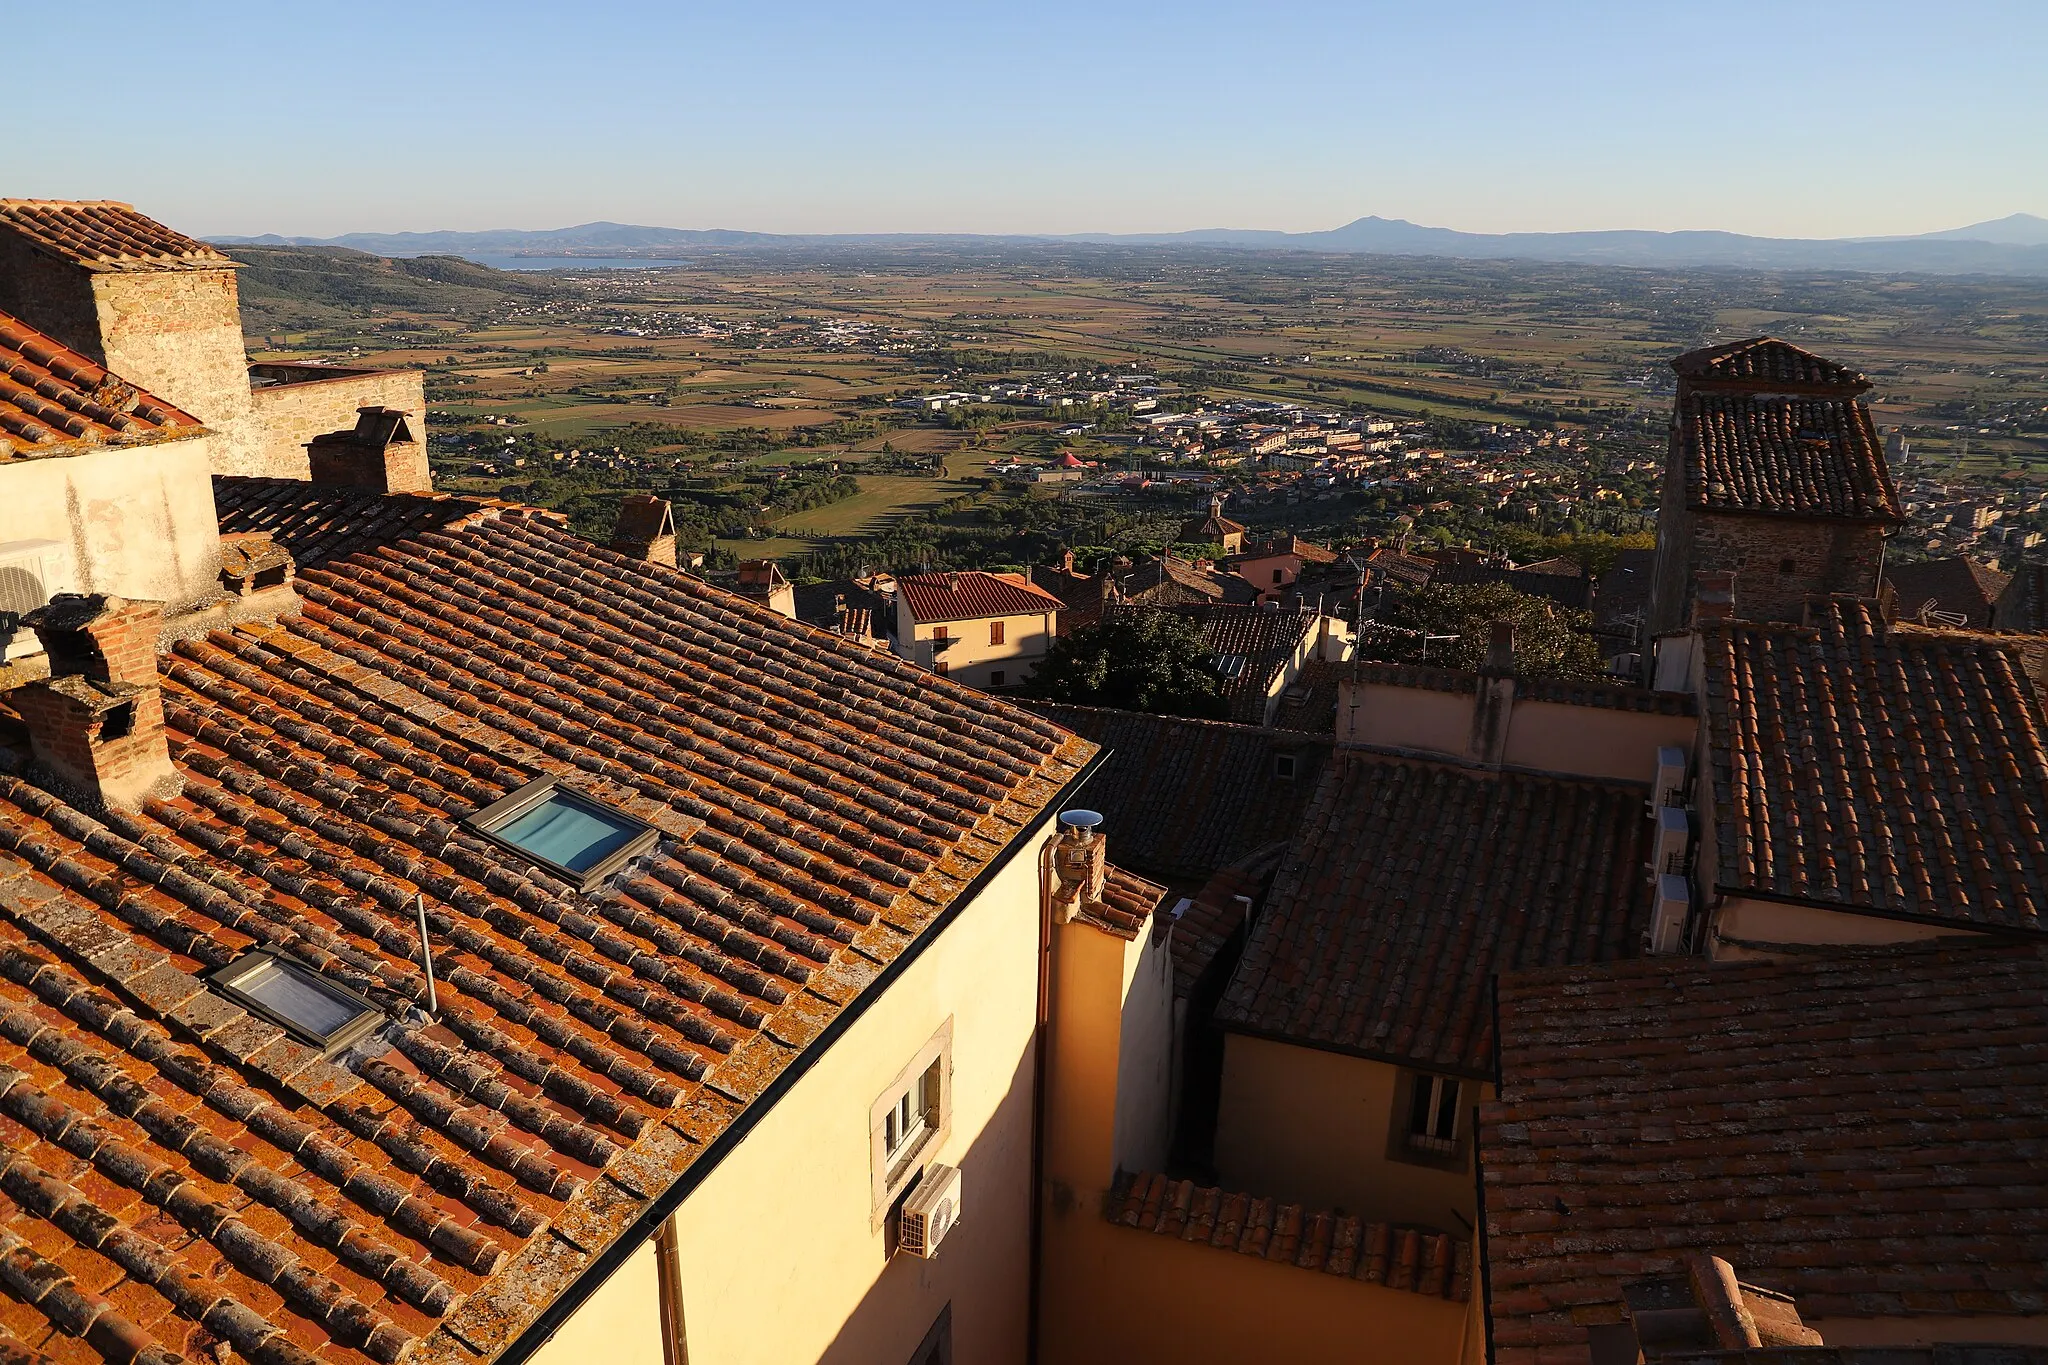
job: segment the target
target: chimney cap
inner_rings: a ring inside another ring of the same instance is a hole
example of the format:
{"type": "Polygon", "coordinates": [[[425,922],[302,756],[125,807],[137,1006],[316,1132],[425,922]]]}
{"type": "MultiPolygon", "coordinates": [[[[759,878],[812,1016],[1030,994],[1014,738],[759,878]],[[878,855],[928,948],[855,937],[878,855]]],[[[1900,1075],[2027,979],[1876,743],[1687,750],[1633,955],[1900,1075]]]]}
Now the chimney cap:
{"type": "Polygon", "coordinates": [[[1061,829],[1070,832],[1091,833],[1103,824],[1105,818],[1100,812],[1090,809],[1076,808],[1061,812],[1058,818],[1061,829]]]}

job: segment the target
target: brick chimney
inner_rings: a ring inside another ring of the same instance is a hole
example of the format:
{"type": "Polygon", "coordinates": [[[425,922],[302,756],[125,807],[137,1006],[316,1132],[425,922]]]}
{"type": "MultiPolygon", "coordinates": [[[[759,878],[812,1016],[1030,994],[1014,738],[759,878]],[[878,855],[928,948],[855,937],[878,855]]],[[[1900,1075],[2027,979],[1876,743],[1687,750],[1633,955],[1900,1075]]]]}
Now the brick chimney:
{"type": "Polygon", "coordinates": [[[675,533],[671,502],[647,494],[634,494],[622,499],[609,549],[636,560],[673,567],[678,565],[675,533]]]}
{"type": "Polygon", "coordinates": [[[1106,842],[1099,829],[1102,817],[1097,812],[1078,810],[1062,813],[1053,853],[1054,884],[1052,890],[1053,920],[1064,925],[1090,905],[1100,902],[1106,882],[1106,842]]]}
{"type": "Polygon", "coordinates": [[[42,640],[52,676],[12,690],[6,698],[28,729],[35,766],[52,786],[89,807],[135,807],[151,797],[173,795],[182,784],[168,754],[156,660],[163,605],[103,595],[62,594],[24,618],[42,640]]]}
{"type": "Polygon", "coordinates": [[[223,533],[220,537],[221,563],[219,578],[223,591],[232,597],[246,599],[282,593],[295,595],[295,562],[289,552],[277,544],[268,532],[223,533]]]}
{"type": "Polygon", "coordinates": [[[1694,626],[1704,621],[1732,619],[1735,615],[1735,574],[1724,571],[1701,571],[1695,575],[1695,592],[1692,617],[1694,626]]]}
{"type": "Polygon", "coordinates": [[[407,414],[401,410],[376,406],[359,407],[357,425],[352,429],[317,436],[307,444],[311,480],[314,484],[356,487],[379,493],[431,491],[431,478],[425,448],[411,428],[407,414]]]}

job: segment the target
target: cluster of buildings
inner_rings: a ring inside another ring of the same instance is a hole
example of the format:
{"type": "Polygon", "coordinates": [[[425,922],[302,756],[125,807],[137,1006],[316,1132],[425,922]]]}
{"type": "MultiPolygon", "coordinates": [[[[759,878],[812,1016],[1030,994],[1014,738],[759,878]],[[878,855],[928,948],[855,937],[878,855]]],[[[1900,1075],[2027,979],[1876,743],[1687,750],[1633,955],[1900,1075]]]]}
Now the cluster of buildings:
{"type": "MultiPolygon", "coordinates": [[[[15,1361],[499,1362],[1235,1362],[1369,1356],[1398,1365],[2037,1365],[2048,1360],[2048,934],[2048,760],[2040,635],[1894,619],[1872,545],[1901,515],[1852,373],[1768,337],[1682,357],[1642,684],[1524,679],[1505,630],[1475,671],[1345,662],[1327,731],[1016,703],[961,681],[1024,622],[1049,635],[1064,597],[1027,576],[921,575],[894,583],[895,650],[810,625],[774,565],[748,565],[735,592],[678,569],[669,506],[629,498],[607,546],[530,507],[403,486],[421,435],[398,406],[369,406],[290,452],[231,384],[240,336],[195,325],[235,302],[232,268],[118,205],[0,204],[0,430],[7,640],[0,693],[0,1351],[15,1361]],[[155,313],[66,303],[151,298],[155,313]]],[[[1300,545],[1252,545],[1212,506],[1221,555],[1175,591],[1233,578],[1254,600],[1214,604],[1262,620],[1318,561],[1300,545]]]]}

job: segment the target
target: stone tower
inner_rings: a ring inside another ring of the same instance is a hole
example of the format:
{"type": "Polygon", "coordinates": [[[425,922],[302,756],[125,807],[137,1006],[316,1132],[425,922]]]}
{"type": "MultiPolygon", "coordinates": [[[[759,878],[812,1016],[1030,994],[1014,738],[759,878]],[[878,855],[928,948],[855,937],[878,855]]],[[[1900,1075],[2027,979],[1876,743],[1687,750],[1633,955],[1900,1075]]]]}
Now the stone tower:
{"type": "Polygon", "coordinates": [[[1862,375],[1776,338],[1759,337],[1690,352],[1672,361],[1678,383],[1665,468],[1652,590],[1646,617],[1646,640],[1688,626],[1701,576],[1711,576],[1720,592],[1732,590],[1733,614],[1744,619],[1798,621],[1811,594],[1875,594],[1885,536],[1905,520],[1864,395],[1871,385],[1862,375]]]}
{"type": "Polygon", "coordinates": [[[241,323],[234,261],[207,244],[178,233],[120,203],[0,199],[0,311],[14,314],[124,379],[178,407],[237,445],[250,436],[252,401],[241,323]]]}

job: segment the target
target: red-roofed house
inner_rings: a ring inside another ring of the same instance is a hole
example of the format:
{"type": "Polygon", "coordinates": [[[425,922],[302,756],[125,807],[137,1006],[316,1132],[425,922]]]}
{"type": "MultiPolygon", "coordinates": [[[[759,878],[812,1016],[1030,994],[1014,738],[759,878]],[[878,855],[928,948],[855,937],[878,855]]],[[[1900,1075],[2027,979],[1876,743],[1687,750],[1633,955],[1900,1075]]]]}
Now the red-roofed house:
{"type": "Polygon", "coordinates": [[[1019,685],[1044,658],[1055,635],[1062,600],[1019,574],[961,571],[900,577],[896,595],[897,626],[894,652],[939,674],[980,688],[999,689],[1019,685]]]}

